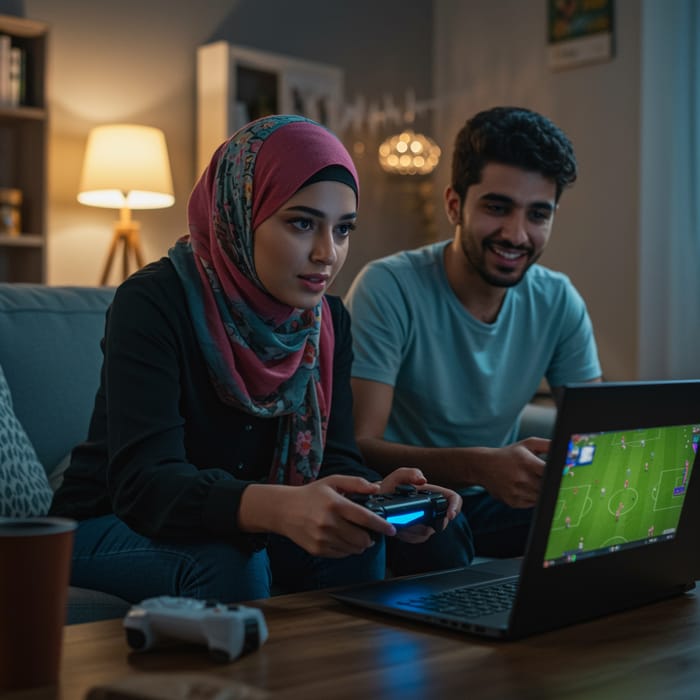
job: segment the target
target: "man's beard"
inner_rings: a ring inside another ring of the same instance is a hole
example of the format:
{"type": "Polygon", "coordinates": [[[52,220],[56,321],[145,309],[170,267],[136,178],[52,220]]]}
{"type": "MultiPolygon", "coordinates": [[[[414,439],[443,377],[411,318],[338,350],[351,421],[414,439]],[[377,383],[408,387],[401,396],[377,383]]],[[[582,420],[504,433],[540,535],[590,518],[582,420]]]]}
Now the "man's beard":
{"type": "Polygon", "coordinates": [[[513,287],[521,281],[528,270],[539,258],[543,251],[536,254],[531,246],[514,246],[510,243],[487,238],[482,240],[480,249],[476,255],[470,250],[467,238],[462,237],[461,245],[462,251],[472,267],[486,283],[492,286],[504,288],[513,287]],[[491,250],[491,243],[496,243],[500,248],[527,253],[527,262],[521,273],[516,277],[512,277],[512,270],[506,268],[501,275],[490,273],[486,268],[485,259],[487,250],[491,250]]]}

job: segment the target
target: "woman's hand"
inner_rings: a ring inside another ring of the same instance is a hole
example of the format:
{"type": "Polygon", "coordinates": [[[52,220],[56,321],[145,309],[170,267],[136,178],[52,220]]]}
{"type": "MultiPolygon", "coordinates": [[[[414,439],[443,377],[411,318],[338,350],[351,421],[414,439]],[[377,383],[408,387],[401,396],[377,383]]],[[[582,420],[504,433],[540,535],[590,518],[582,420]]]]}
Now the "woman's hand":
{"type": "MultiPolygon", "coordinates": [[[[380,484],[380,493],[392,493],[398,484],[409,484],[420,490],[440,493],[448,500],[447,512],[439,530],[444,530],[447,526],[459,513],[462,507],[462,498],[456,491],[427,483],[427,480],[420,469],[413,467],[403,467],[395,470],[385,477],[380,484]]],[[[417,544],[427,541],[435,532],[434,528],[420,524],[397,530],[397,538],[409,543],[417,544]]]]}
{"type": "Polygon", "coordinates": [[[379,492],[379,484],[373,484],[360,477],[333,475],[302,486],[286,486],[266,484],[253,484],[247,487],[243,493],[239,510],[239,524],[242,530],[253,532],[273,532],[286,536],[312,555],[333,558],[340,558],[354,554],[360,554],[375,544],[370,531],[389,536],[397,534],[395,528],[383,518],[347,498],[345,494],[373,494],[379,492]]]}
{"type": "Polygon", "coordinates": [[[417,488],[441,493],[448,499],[448,506],[441,530],[461,511],[462,500],[459,494],[449,489],[429,484],[420,470],[415,468],[399,468],[377,483],[371,483],[360,477],[337,475],[326,477],[302,486],[286,486],[266,484],[252,484],[244,490],[239,510],[239,524],[242,530],[250,532],[273,532],[286,536],[314,556],[338,558],[361,553],[374,544],[372,533],[388,536],[396,536],[403,541],[417,544],[426,541],[436,532],[433,528],[420,524],[398,530],[383,518],[345,496],[352,494],[392,493],[398,484],[410,484],[417,488]]]}

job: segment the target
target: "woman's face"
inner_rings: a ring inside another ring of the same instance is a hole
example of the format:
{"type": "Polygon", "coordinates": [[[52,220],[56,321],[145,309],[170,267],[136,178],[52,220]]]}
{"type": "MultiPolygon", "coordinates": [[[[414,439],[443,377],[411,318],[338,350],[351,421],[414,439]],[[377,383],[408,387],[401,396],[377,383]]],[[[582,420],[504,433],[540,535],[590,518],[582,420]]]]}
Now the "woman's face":
{"type": "Polygon", "coordinates": [[[260,224],[254,231],[254,263],[258,277],[268,293],[284,304],[298,308],[311,308],[318,304],[342,267],[347,256],[350,232],[355,229],[356,213],[356,195],[349,186],[335,181],[319,181],[301,189],[271,216],[260,224]]]}

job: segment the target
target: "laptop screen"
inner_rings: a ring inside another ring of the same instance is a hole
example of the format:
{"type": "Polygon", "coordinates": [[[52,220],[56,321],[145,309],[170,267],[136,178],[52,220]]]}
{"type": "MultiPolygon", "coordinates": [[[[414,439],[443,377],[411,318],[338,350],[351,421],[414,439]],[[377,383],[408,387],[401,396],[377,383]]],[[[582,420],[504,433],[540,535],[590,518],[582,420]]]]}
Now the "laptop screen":
{"type": "Polygon", "coordinates": [[[571,435],[543,564],[545,568],[574,562],[583,558],[605,555],[622,549],[641,546],[673,538],[676,532],[688,483],[700,442],[700,425],[682,425],[631,430],[571,435]]]}

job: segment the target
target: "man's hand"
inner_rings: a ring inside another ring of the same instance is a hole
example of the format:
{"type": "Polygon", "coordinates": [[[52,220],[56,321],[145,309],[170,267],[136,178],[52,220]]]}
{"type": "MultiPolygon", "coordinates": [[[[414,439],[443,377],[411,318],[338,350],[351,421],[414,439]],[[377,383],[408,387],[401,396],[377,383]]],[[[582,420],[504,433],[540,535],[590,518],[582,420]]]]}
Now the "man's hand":
{"type": "Polygon", "coordinates": [[[379,493],[386,494],[393,493],[398,485],[406,484],[414,486],[416,489],[427,490],[426,484],[427,480],[422,471],[416,467],[401,467],[388,474],[379,484],[379,493]]]}
{"type": "Polygon", "coordinates": [[[540,491],[545,462],[542,458],[549,450],[550,440],[531,437],[501,448],[490,449],[488,462],[484,466],[481,484],[493,497],[514,508],[528,508],[536,504],[540,491]]]}

